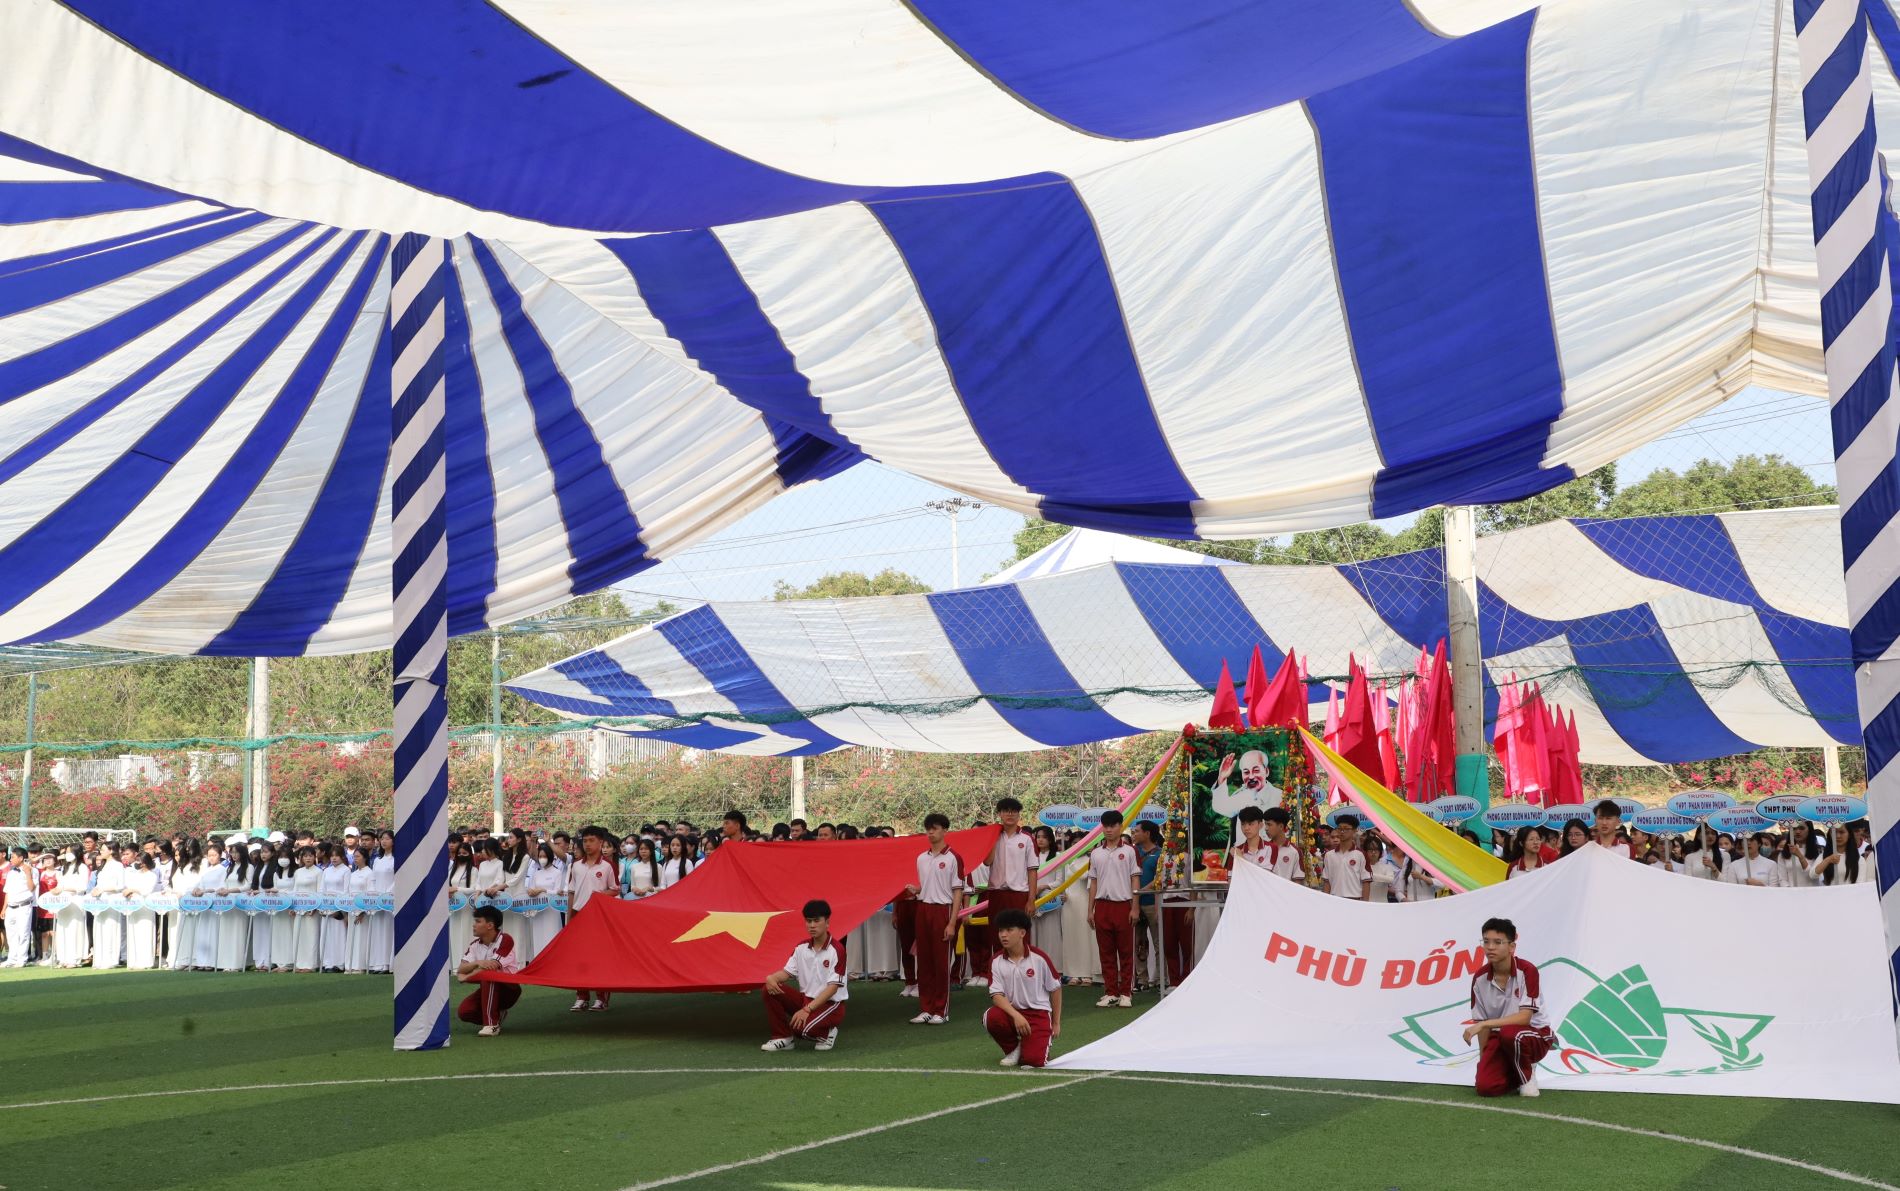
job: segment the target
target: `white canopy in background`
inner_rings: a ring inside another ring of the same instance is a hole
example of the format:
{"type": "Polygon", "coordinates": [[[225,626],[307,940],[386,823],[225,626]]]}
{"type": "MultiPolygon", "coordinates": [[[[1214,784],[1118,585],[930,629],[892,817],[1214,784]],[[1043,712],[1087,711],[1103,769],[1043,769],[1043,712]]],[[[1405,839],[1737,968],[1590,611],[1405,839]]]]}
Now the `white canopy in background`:
{"type": "MultiPolygon", "coordinates": [[[[64,639],[167,652],[266,654],[372,649],[389,643],[388,236],[418,230],[450,237],[445,371],[448,623],[458,633],[534,613],[674,555],[790,486],[871,457],[993,503],[1077,525],[1163,536],[1251,536],[1541,491],[1681,424],[1752,383],[1822,394],[1815,257],[1795,35],[1785,0],[1445,0],[1020,6],[820,0],[794,5],[579,2],[13,0],[0,20],[0,642],[64,639]]],[[[1900,129],[1900,87],[1879,55],[1869,86],[1900,129]]]]}
{"type": "Polygon", "coordinates": [[[1592,845],[1527,877],[1432,901],[1381,906],[1332,897],[1239,864],[1216,934],[1187,980],[1155,1007],[1119,1031],[1050,1063],[1065,1068],[1471,1085],[1475,1053],[1462,1039],[1473,971],[1480,970],[1479,927],[1490,916],[1510,918],[1518,931],[1518,956],[1539,968],[1543,1006],[1559,1042],[1540,1066],[1538,1080],[1546,1088],[1900,1103],[1900,1060],[1895,1056],[1885,959],[1866,943],[1880,932],[1879,902],[1873,884],[1799,889],[1764,889],[1691,879],[1629,862],[1592,845]],[[1807,962],[1739,962],[1731,932],[1702,926],[1746,922],[1749,937],[1798,940],[1807,962]],[[1667,921],[1698,924],[1698,930],[1650,930],[1663,905],[1667,921]]]}
{"type": "MultiPolygon", "coordinates": [[[[1172,729],[1203,716],[1223,658],[1241,679],[1256,643],[1271,669],[1288,650],[1303,655],[1313,676],[1344,675],[1350,655],[1378,674],[1404,674],[1448,632],[1441,552],[1432,550],[1341,566],[1189,566],[1114,560],[954,592],[841,600],[711,603],[512,681],[508,689],[569,716],[651,716],[672,726],[644,734],[694,747],[760,754],[816,754],[852,744],[923,751],[978,752],[1024,750],[1172,729]]],[[[1827,507],[1677,517],[1560,521],[1480,539],[1478,561],[1488,717],[1496,711],[1496,686],[1515,676],[1539,681],[1549,699],[1576,714],[1584,760],[1616,764],[1698,760],[1773,745],[1853,744],[1858,738],[1835,509],[1827,507]]],[[[1328,689],[1315,682],[1310,695],[1323,705],[1328,689]]]]}
{"type": "Polygon", "coordinates": [[[1074,529],[1043,548],[1003,569],[982,582],[988,586],[1077,570],[1113,562],[1222,566],[1241,565],[1229,560],[1161,544],[1142,538],[1090,529],[1074,529]]]}

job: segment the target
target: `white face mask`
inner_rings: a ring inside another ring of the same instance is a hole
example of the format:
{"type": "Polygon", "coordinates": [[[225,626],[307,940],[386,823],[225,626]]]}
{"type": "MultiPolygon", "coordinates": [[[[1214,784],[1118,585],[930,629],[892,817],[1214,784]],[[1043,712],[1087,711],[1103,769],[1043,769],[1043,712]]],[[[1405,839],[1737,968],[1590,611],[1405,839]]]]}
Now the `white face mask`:
{"type": "Polygon", "coordinates": [[[277,868],[284,869],[289,867],[289,858],[285,857],[279,857],[276,861],[277,868]]]}

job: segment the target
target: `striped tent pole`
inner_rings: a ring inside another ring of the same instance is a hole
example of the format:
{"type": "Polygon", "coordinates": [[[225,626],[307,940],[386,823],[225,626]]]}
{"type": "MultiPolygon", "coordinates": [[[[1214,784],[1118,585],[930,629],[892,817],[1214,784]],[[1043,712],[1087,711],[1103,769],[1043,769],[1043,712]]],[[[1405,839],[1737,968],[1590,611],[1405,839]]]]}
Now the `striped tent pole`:
{"type": "Polygon", "coordinates": [[[1900,560],[1900,470],[1895,467],[1900,418],[1894,335],[1891,259],[1900,239],[1877,146],[1867,16],[1860,0],[1794,0],[1808,154],[1825,361],[1831,407],[1852,652],[1868,779],[1868,795],[1896,1021],[1900,1030],[1900,809],[1900,560]]]}
{"type": "Polygon", "coordinates": [[[445,241],[412,234],[400,237],[391,254],[392,441],[393,651],[395,742],[396,876],[394,1045],[397,1050],[432,1050],[449,1045],[449,991],[448,916],[442,846],[447,833],[445,436],[445,241]]]}

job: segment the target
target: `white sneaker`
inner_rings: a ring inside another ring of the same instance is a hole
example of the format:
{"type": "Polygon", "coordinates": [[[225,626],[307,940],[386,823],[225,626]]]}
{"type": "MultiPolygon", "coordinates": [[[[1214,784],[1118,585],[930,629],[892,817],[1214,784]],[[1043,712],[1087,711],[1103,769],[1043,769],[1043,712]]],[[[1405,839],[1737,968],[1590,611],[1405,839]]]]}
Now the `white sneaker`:
{"type": "Polygon", "coordinates": [[[1533,1072],[1532,1078],[1520,1085],[1518,1089],[1518,1095],[1526,1097],[1537,1097],[1542,1093],[1536,1081],[1535,1073],[1533,1072]]]}
{"type": "Polygon", "coordinates": [[[917,998],[919,994],[917,985],[913,984],[906,984],[900,992],[900,997],[917,998]]]}
{"type": "Polygon", "coordinates": [[[478,1030],[478,1036],[487,1037],[497,1036],[500,1032],[500,1028],[497,1024],[496,1026],[485,1026],[478,1030]]]}
{"type": "Polygon", "coordinates": [[[931,1015],[927,1013],[921,1012],[909,1020],[911,1024],[928,1024],[931,1020],[931,1015]]]}
{"type": "Polygon", "coordinates": [[[989,986],[989,980],[980,976],[972,976],[965,983],[965,987],[972,988],[982,988],[987,989],[989,986]]]}
{"type": "Polygon", "coordinates": [[[587,1001],[583,998],[577,998],[574,1003],[570,1006],[569,1012],[584,1012],[587,1008],[587,1001]]]}
{"type": "Polygon", "coordinates": [[[1121,1008],[1132,1008],[1132,1001],[1130,996],[1124,995],[1116,999],[1117,1006],[1121,1008]]]}
{"type": "Polygon", "coordinates": [[[947,1023],[947,1015],[929,1015],[926,1019],[926,1024],[937,1025],[942,1025],[947,1023]]]}
{"type": "Polygon", "coordinates": [[[608,1008],[607,1003],[603,1000],[595,999],[589,1007],[589,1012],[605,1012],[608,1008]]]}
{"type": "Polygon", "coordinates": [[[814,1049],[818,1051],[829,1051],[833,1049],[836,1043],[838,1032],[837,1028],[833,1028],[815,1042],[814,1049]]]}
{"type": "Polygon", "coordinates": [[[1010,1068],[1019,1066],[1020,1062],[1020,1048],[1011,1051],[1001,1059],[999,1065],[1003,1067],[1010,1068]]]}
{"type": "Polygon", "coordinates": [[[1104,995],[1096,1001],[1096,1007],[1113,1007],[1117,1002],[1117,998],[1112,995],[1104,995]]]}
{"type": "Polygon", "coordinates": [[[779,1052],[792,1050],[796,1044],[792,1038],[770,1039],[759,1047],[764,1052],[779,1052]]]}

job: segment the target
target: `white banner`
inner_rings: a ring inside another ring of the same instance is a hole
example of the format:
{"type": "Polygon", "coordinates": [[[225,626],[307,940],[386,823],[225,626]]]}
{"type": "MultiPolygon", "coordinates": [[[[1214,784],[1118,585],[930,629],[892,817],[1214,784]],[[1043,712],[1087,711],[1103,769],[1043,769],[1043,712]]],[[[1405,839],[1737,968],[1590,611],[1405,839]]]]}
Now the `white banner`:
{"type": "Polygon", "coordinates": [[[1472,975],[1483,967],[1480,926],[1489,917],[1511,918],[1518,930],[1518,955],[1539,967],[1546,1010],[1559,1041],[1539,1069],[1544,1088],[1900,1102],[1900,1061],[1895,1052],[1881,924],[1873,885],[1785,890],[1735,886],[1665,873],[1590,847],[1525,878],[1426,903],[1375,905],[1330,897],[1240,864],[1217,932],[1190,978],[1160,1004],[1112,1035],[1050,1063],[1065,1068],[1470,1084],[1477,1053],[1461,1039],[1472,975]]]}

